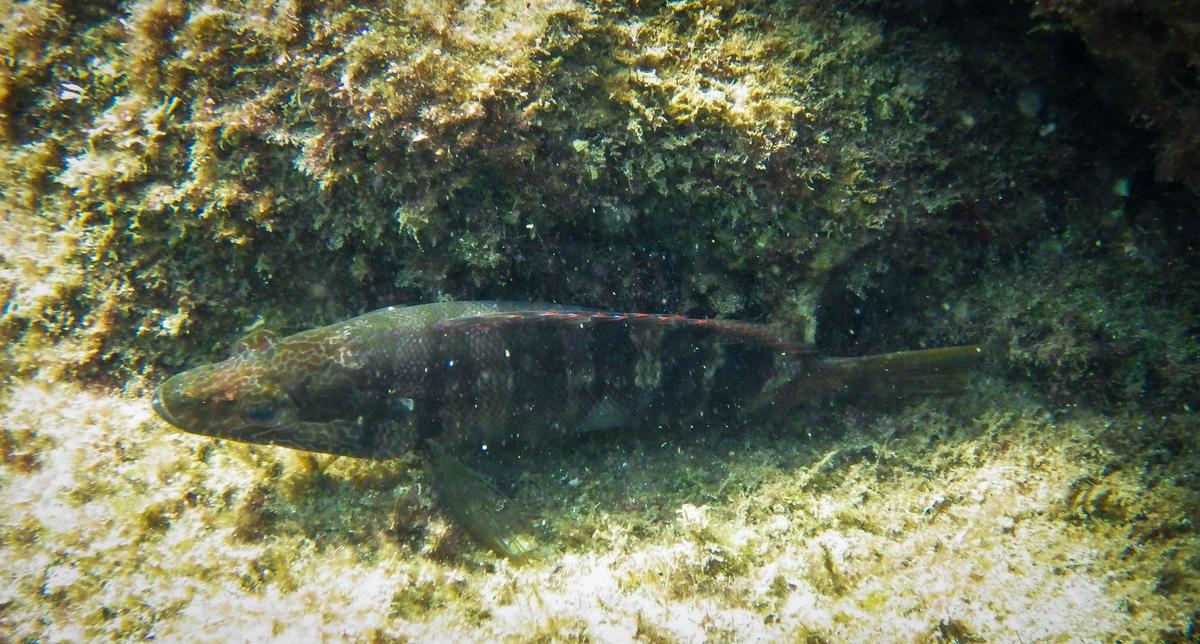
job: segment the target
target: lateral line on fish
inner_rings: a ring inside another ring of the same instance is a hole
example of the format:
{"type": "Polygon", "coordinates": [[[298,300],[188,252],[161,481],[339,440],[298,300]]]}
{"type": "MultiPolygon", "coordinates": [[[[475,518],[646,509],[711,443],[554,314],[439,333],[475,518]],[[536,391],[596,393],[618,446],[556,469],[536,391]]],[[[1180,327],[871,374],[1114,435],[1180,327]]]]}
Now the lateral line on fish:
{"type": "Polygon", "coordinates": [[[512,311],[487,313],[444,319],[433,324],[434,331],[444,331],[478,325],[498,325],[525,322],[613,322],[646,323],[661,325],[674,325],[708,330],[715,333],[767,346],[788,354],[812,354],[812,349],[797,342],[786,334],[765,325],[733,320],[693,318],[678,314],[615,312],[580,309],[576,310],[551,309],[546,310],[512,311]]]}

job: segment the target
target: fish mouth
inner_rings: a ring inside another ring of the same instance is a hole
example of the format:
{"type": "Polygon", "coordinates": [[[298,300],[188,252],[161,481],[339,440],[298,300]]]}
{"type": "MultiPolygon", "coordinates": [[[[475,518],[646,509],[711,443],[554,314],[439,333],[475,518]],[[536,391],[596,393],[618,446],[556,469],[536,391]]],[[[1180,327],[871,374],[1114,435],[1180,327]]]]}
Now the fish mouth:
{"type": "Polygon", "coordinates": [[[152,408],[158,416],[170,424],[177,427],[179,426],[167,408],[166,404],[162,397],[163,386],[159,386],[152,394],[151,404],[152,408]]]}

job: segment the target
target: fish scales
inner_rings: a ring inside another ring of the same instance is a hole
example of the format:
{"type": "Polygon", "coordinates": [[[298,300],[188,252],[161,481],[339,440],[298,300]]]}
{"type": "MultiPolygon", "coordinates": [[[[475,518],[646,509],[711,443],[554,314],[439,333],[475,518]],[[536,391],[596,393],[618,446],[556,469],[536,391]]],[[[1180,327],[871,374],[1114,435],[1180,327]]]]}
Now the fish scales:
{"type": "Polygon", "coordinates": [[[949,393],[960,390],[977,348],[961,347],[860,358],[823,358],[770,327],[737,321],[693,319],[675,315],[610,312],[566,306],[496,302],[451,302],[384,309],[280,339],[249,337],[231,359],[172,376],[155,391],[152,404],[161,417],[183,430],[215,437],[359,457],[391,458],[431,440],[450,448],[477,448],[485,444],[512,443],[535,445],[575,434],[620,426],[721,425],[737,422],[748,409],[783,408],[835,390],[883,383],[896,392],[949,393]]]}
{"type": "MultiPolygon", "coordinates": [[[[430,338],[436,355],[444,357],[429,368],[441,401],[431,407],[418,400],[413,407],[416,414],[431,410],[423,425],[430,428],[428,437],[450,444],[518,441],[533,445],[579,432],[625,424],[666,424],[671,413],[681,417],[705,408],[709,394],[746,381],[728,373],[724,379],[708,374],[708,359],[717,353],[711,345],[729,340],[670,320],[648,326],[650,320],[578,317],[572,316],[537,318],[517,317],[500,320],[438,326],[430,338]],[[652,380],[638,377],[649,370],[657,374],[652,380]]],[[[769,361],[770,349],[759,349],[759,363],[769,361]]]]}

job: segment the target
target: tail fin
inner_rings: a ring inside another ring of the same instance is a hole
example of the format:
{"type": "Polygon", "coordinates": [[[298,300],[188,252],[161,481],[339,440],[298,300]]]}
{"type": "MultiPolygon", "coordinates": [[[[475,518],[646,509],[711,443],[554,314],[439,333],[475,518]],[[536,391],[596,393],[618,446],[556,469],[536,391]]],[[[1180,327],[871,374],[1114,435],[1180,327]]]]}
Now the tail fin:
{"type": "Polygon", "coordinates": [[[945,396],[961,394],[966,390],[971,370],[981,356],[981,347],[974,345],[889,353],[853,358],[833,359],[831,366],[846,372],[847,385],[870,395],[903,398],[918,396],[945,396]]]}
{"type": "Polygon", "coordinates": [[[858,357],[824,359],[776,386],[755,406],[785,408],[801,404],[809,400],[841,392],[850,394],[860,399],[885,401],[927,396],[950,396],[963,393],[967,387],[971,370],[982,355],[982,349],[977,344],[924,350],[906,351],[858,357]]]}

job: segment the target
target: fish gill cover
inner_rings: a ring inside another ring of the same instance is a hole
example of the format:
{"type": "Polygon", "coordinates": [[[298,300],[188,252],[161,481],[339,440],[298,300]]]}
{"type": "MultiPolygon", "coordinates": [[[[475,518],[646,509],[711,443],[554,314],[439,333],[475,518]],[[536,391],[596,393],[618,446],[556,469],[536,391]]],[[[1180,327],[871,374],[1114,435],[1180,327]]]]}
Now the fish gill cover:
{"type": "Polygon", "coordinates": [[[2,2],[0,6],[0,283],[3,391],[4,590],[0,591],[0,627],[16,639],[194,635],[216,615],[284,615],[256,621],[262,635],[418,638],[449,629],[485,637],[535,633],[550,638],[807,636],[851,640],[892,627],[930,639],[1195,637],[1195,574],[1197,318],[1194,68],[1186,59],[1193,20],[1179,4],[948,2],[302,2],[2,2]],[[422,471],[407,460],[375,466],[347,459],[322,467],[296,454],[181,439],[149,419],[148,390],[171,373],[221,358],[255,321],[288,333],[384,306],[466,298],[548,301],[771,322],[842,356],[979,341],[991,357],[974,394],[956,404],[934,402],[881,416],[857,407],[800,411],[790,425],[734,437],[637,435],[621,449],[597,440],[521,460],[512,486],[559,540],[562,556],[519,569],[474,549],[433,510],[422,471]],[[1149,132],[1131,125],[1129,115],[1149,117],[1149,132]]]}

